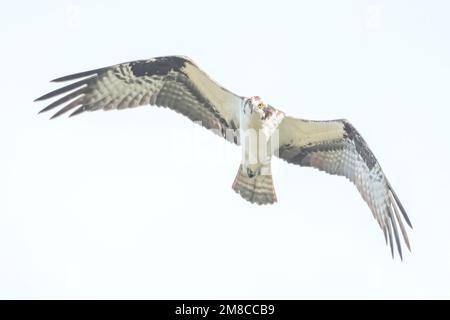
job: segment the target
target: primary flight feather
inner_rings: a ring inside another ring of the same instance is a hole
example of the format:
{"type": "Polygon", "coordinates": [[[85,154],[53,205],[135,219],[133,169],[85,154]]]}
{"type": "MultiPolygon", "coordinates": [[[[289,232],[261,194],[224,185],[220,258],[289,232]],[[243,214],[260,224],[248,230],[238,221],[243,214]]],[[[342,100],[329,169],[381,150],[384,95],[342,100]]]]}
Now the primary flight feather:
{"type": "Polygon", "coordinates": [[[412,227],[406,212],[372,152],[357,130],[346,120],[320,121],[310,121],[287,116],[281,111],[265,103],[258,97],[244,97],[234,94],[213,80],[190,59],[183,56],[167,56],[144,60],[134,61],[70,75],[53,80],[52,82],[75,81],[68,85],[37,98],[36,102],[63,95],[39,112],[56,110],[51,119],[66,113],[72,116],[88,111],[122,109],[146,105],[154,105],[169,108],[184,115],[234,144],[242,145],[243,159],[233,184],[233,189],[245,199],[253,203],[262,204],[271,204],[277,201],[271,173],[271,159],[274,154],[287,162],[301,166],[312,167],[330,174],[344,176],[354,183],[381,228],[394,256],[394,242],[402,259],[402,250],[400,234],[409,250],[410,246],[403,220],[412,227]]]}

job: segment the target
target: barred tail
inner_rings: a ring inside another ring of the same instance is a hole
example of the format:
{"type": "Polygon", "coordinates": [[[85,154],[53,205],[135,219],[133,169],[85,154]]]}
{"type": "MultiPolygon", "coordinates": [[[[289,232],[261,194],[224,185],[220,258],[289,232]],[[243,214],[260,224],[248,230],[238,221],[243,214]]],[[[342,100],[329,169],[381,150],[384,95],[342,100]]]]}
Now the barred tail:
{"type": "Polygon", "coordinates": [[[269,163],[269,167],[264,167],[265,170],[260,170],[264,173],[251,178],[244,172],[241,164],[233,184],[232,188],[245,199],[251,202],[259,205],[272,204],[276,202],[277,200],[273,184],[272,176],[269,163]]]}

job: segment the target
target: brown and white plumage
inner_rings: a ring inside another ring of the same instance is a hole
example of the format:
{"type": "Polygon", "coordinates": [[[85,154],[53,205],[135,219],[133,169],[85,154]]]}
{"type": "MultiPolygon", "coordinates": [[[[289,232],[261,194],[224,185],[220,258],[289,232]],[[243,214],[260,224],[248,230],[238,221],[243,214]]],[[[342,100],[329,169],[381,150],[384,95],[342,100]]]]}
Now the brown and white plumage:
{"type": "Polygon", "coordinates": [[[399,234],[399,229],[408,248],[410,249],[409,241],[399,211],[409,226],[412,226],[403,207],[375,157],[364,140],[355,128],[346,120],[324,121],[311,121],[286,117],[279,127],[280,133],[280,147],[277,156],[290,163],[318,169],[334,175],[344,176],[354,183],[371,210],[375,218],[382,229],[386,238],[390,245],[393,256],[393,236],[399,253],[402,258],[401,244],[399,234]]]}
{"type": "Polygon", "coordinates": [[[36,101],[45,100],[62,94],[66,94],[39,112],[45,112],[57,108],[61,108],[51,117],[54,118],[69,112],[71,117],[86,111],[123,109],[146,105],[153,105],[167,107],[186,116],[195,122],[199,122],[205,127],[226,138],[238,144],[239,112],[239,107],[242,98],[225,89],[207,75],[187,57],[179,56],[169,56],[129,62],[75,74],[55,79],[53,82],[60,82],[84,78],[71,84],[51,92],[36,99],[36,101]]]}
{"type": "Polygon", "coordinates": [[[355,184],[382,229],[394,255],[393,246],[394,240],[401,258],[402,254],[399,232],[410,249],[409,241],[401,217],[411,226],[408,216],[377,161],[364,140],[352,125],[347,120],[323,121],[310,121],[293,118],[266,104],[258,97],[245,98],[232,93],[213,80],[186,56],[170,56],[129,62],[75,74],[53,80],[54,82],[75,81],[71,84],[39,97],[37,101],[62,96],[40,111],[59,109],[52,118],[68,113],[72,116],[86,111],[123,109],[146,105],[153,105],[167,107],[182,114],[235,144],[242,144],[243,158],[232,188],[245,199],[255,204],[271,204],[277,201],[271,171],[271,158],[274,154],[290,163],[316,168],[325,172],[346,177],[355,184]],[[264,133],[254,141],[262,141],[270,152],[261,158],[257,154],[257,161],[249,161],[255,151],[250,151],[246,131],[254,130],[264,133]],[[278,143],[278,148],[272,149],[274,141],[278,143]]]}

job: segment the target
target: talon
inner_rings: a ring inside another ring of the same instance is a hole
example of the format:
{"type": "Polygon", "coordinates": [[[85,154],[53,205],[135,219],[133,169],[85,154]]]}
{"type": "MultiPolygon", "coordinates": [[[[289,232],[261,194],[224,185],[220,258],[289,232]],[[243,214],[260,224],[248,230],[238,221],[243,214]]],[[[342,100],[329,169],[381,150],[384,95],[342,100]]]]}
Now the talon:
{"type": "Polygon", "coordinates": [[[249,168],[247,168],[247,174],[249,178],[251,178],[255,177],[256,173],[254,172],[249,168]]]}

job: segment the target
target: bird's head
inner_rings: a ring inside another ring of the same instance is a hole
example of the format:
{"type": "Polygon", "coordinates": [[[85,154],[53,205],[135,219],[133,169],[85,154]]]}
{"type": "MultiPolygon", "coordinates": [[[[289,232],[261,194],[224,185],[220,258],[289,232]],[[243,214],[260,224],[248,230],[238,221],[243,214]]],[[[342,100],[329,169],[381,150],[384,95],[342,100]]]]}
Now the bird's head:
{"type": "Polygon", "coordinates": [[[245,101],[244,108],[244,113],[254,114],[259,116],[261,120],[263,120],[268,117],[268,113],[270,113],[271,108],[265,103],[263,101],[259,96],[253,96],[245,101]]]}

